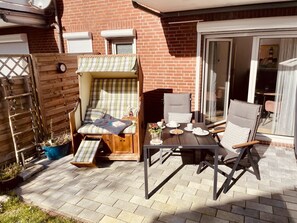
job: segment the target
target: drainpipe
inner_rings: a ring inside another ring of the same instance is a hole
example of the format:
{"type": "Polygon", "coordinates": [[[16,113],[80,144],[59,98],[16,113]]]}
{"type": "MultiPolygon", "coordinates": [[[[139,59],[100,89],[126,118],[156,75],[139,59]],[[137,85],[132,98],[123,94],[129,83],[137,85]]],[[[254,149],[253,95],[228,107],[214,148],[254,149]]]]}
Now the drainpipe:
{"type": "Polygon", "coordinates": [[[59,53],[63,53],[65,52],[64,49],[63,37],[62,33],[62,29],[61,22],[58,15],[58,11],[57,4],[56,0],[53,0],[54,7],[55,13],[55,22],[51,24],[51,27],[53,27],[57,30],[58,36],[58,45],[59,53]]]}

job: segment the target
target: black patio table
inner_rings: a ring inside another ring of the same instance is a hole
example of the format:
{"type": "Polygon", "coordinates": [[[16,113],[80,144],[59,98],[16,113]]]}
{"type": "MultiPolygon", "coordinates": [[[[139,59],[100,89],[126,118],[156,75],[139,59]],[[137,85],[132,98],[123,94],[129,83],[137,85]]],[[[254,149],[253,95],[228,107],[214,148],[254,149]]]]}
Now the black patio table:
{"type": "MultiPolygon", "coordinates": [[[[150,155],[150,150],[154,149],[170,148],[174,149],[177,148],[181,150],[189,149],[193,150],[208,149],[213,149],[215,157],[214,164],[213,199],[216,200],[217,198],[217,184],[218,162],[218,149],[219,147],[217,143],[214,139],[211,134],[204,136],[200,136],[196,135],[191,132],[184,130],[187,124],[181,124],[179,128],[185,131],[184,133],[179,135],[175,135],[170,133],[171,128],[166,127],[162,132],[162,137],[163,143],[160,145],[153,145],[150,143],[151,137],[148,131],[149,125],[148,123],[147,127],[143,145],[144,167],[144,172],[145,194],[145,198],[148,199],[152,194],[148,192],[148,165],[147,161],[149,157],[148,156],[148,152],[150,155]]],[[[203,128],[201,129],[208,130],[204,123],[193,123],[193,128],[198,127],[203,128]]]]}

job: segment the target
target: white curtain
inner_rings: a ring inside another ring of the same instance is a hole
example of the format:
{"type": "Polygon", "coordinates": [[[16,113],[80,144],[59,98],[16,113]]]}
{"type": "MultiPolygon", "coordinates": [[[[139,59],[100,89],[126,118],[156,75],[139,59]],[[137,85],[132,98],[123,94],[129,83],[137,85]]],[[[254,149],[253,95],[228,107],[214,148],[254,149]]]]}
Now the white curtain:
{"type": "Polygon", "coordinates": [[[293,58],[297,58],[297,39],[289,38],[282,38],[281,41],[279,51],[279,64],[277,76],[276,91],[276,100],[275,98],[276,105],[274,118],[273,123],[273,133],[278,135],[282,135],[293,136],[294,134],[295,107],[295,103],[297,80],[297,65],[289,66],[285,62],[293,58]]]}

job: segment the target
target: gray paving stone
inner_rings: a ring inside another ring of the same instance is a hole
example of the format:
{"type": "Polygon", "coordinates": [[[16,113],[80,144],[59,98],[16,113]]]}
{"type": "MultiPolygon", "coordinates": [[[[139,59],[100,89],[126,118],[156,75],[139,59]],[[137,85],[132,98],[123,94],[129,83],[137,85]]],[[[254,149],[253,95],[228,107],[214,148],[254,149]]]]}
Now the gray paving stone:
{"type": "Polygon", "coordinates": [[[190,220],[195,222],[199,222],[201,218],[202,214],[197,212],[192,211],[183,209],[184,210],[179,211],[178,209],[175,214],[175,215],[181,217],[182,219],[186,219],[186,221],[186,222],[190,222],[188,221],[187,220],[190,220]]]}
{"type": "Polygon", "coordinates": [[[59,211],[70,214],[70,215],[77,216],[83,211],[83,208],[82,208],[78,206],[67,203],[66,203],[61,207],[60,206],[59,211]]]}
{"type": "Polygon", "coordinates": [[[297,203],[292,203],[286,202],[286,205],[287,209],[293,210],[297,211],[297,203]]]}
{"type": "Polygon", "coordinates": [[[93,211],[86,209],[85,209],[77,216],[89,222],[93,223],[100,222],[101,220],[104,216],[103,214],[93,211]]]}
{"type": "Polygon", "coordinates": [[[202,215],[201,221],[199,222],[204,223],[229,223],[229,221],[225,220],[215,217],[206,215],[202,215]]]}
{"type": "Polygon", "coordinates": [[[239,214],[245,216],[253,217],[254,218],[259,219],[260,215],[259,216],[260,212],[257,210],[255,210],[247,208],[239,207],[241,206],[232,205],[232,209],[231,212],[234,213],[239,214]]]}
{"type": "Polygon", "coordinates": [[[125,222],[118,219],[113,218],[108,216],[104,216],[101,220],[100,223],[125,223],[125,222]]]}
{"type": "Polygon", "coordinates": [[[85,209],[92,210],[90,211],[95,211],[101,204],[101,203],[87,199],[83,198],[83,199],[79,201],[76,205],[81,207],[85,209]]]}
{"type": "Polygon", "coordinates": [[[268,221],[266,221],[262,220],[249,217],[246,217],[245,219],[245,223],[268,223],[268,221]]]}
{"type": "Polygon", "coordinates": [[[162,213],[158,220],[162,222],[171,223],[185,223],[186,221],[186,219],[176,215],[166,214],[168,213],[162,213]]]}
{"type": "Polygon", "coordinates": [[[279,223],[288,223],[289,221],[289,219],[287,217],[279,216],[273,214],[262,212],[260,212],[260,219],[265,220],[270,222],[279,223]]]}
{"type": "Polygon", "coordinates": [[[46,199],[41,202],[41,205],[49,208],[52,210],[56,210],[55,209],[57,210],[64,205],[65,205],[65,202],[63,201],[61,201],[51,197],[47,197],[46,199]]]}
{"type": "Polygon", "coordinates": [[[273,208],[273,212],[275,215],[284,216],[292,218],[296,218],[297,220],[297,211],[291,210],[280,208],[273,208]]]}
{"type": "Polygon", "coordinates": [[[154,200],[150,199],[145,199],[144,197],[138,196],[133,196],[131,200],[129,201],[137,205],[140,205],[150,208],[154,202],[154,200]]]}
{"type": "Polygon", "coordinates": [[[286,204],[285,202],[278,200],[268,198],[260,197],[260,203],[273,206],[274,207],[276,207],[285,208],[286,204]]]}
{"type": "Polygon", "coordinates": [[[108,205],[113,206],[118,199],[104,194],[97,194],[99,195],[93,198],[94,200],[95,201],[100,202],[100,203],[108,205]]]}
{"type": "Polygon", "coordinates": [[[142,206],[138,206],[134,213],[138,215],[143,216],[149,218],[159,219],[157,218],[160,216],[161,212],[157,210],[152,209],[142,206]]]}
{"type": "Polygon", "coordinates": [[[236,222],[243,223],[244,221],[244,216],[237,214],[232,213],[220,210],[218,210],[216,217],[221,218],[219,219],[224,219],[232,222],[236,222]]]}
{"type": "Polygon", "coordinates": [[[105,215],[107,215],[114,218],[118,218],[117,217],[121,212],[122,210],[118,208],[109,206],[104,204],[101,204],[96,211],[105,215]]]}
{"type": "Polygon", "coordinates": [[[118,217],[117,219],[124,221],[128,223],[141,223],[143,221],[144,217],[142,216],[140,216],[130,212],[122,211],[118,217]]]}
{"type": "Polygon", "coordinates": [[[272,206],[267,205],[263,204],[255,203],[257,202],[247,201],[246,203],[246,207],[252,209],[260,211],[263,211],[269,213],[273,213],[272,206]]]}
{"type": "Polygon", "coordinates": [[[152,204],[151,208],[157,210],[159,210],[161,212],[165,212],[167,214],[174,214],[177,208],[176,206],[171,205],[167,203],[166,204],[158,201],[156,201],[152,204]]]}
{"type": "MultiPolygon", "coordinates": [[[[290,223],[297,222],[297,180],[296,176],[297,168],[293,150],[289,151],[283,148],[277,148],[260,145],[256,148],[262,157],[259,162],[262,180],[258,181],[253,174],[246,172],[226,194],[222,193],[216,201],[212,201],[213,170],[208,168],[200,174],[196,175],[197,165],[186,165],[180,170],[154,194],[148,199],[144,199],[144,186],[143,163],[119,161],[100,163],[99,168],[77,168],[69,163],[72,157],[67,155],[57,162],[48,164],[48,168],[38,174],[21,185],[16,192],[22,196],[26,202],[30,202],[47,210],[56,212],[86,222],[126,222],[131,221],[133,215],[136,222],[146,223],[173,222],[231,222],[235,221],[248,223],[253,222],[285,222],[286,218],[290,223]]],[[[149,187],[150,191],[167,177],[170,173],[181,165],[181,156],[171,156],[161,166],[158,162],[149,168],[149,187]]],[[[225,178],[220,176],[217,184],[221,185],[225,178]]],[[[231,170],[222,166],[226,170],[231,170]]]]}
{"type": "Polygon", "coordinates": [[[137,205],[134,204],[126,201],[120,200],[119,200],[112,206],[118,208],[122,210],[129,211],[127,212],[132,212],[132,213],[136,210],[137,206],[137,205]]]}

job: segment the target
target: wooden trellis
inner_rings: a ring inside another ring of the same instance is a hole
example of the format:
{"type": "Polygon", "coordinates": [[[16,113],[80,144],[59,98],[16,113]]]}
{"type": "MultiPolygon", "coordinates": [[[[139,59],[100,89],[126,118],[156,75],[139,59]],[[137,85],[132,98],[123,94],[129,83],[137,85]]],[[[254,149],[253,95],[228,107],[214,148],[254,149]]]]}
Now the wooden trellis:
{"type": "MultiPolygon", "coordinates": [[[[0,82],[3,86],[0,89],[0,164],[8,160],[15,158],[15,146],[19,151],[21,147],[26,147],[42,140],[45,135],[49,133],[49,124],[52,120],[53,125],[53,129],[56,134],[69,130],[69,125],[68,112],[73,109],[78,99],[78,78],[76,73],[77,67],[77,55],[65,54],[53,54],[13,55],[0,55],[0,82]],[[63,62],[67,67],[66,73],[59,73],[57,70],[57,64],[63,62]],[[19,146],[13,139],[13,134],[17,137],[22,139],[23,143],[19,146]],[[27,108],[28,116],[22,115],[13,115],[19,111],[25,111],[27,108]],[[16,129],[27,132],[26,133],[12,132],[16,129]],[[31,132],[29,130],[31,125],[39,127],[37,128],[33,127],[31,132]],[[19,120],[9,120],[19,118],[19,120]],[[15,124],[19,124],[14,128],[15,124]],[[21,95],[22,97],[16,96],[21,95]]],[[[33,148],[26,151],[25,155],[30,157],[37,155],[35,149],[33,148]]],[[[22,155],[17,152],[19,155],[18,159],[22,159],[22,155]]]]}
{"type": "Polygon", "coordinates": [[[38,155],[36,145],[40,140],[41,132],[38,107],[37,102],[37,97],[35,91],[36,87],[33,77],[32,63],[29,55],[15,55],[13,56],[0,56],[0,68],[2,92],[4,101],[2,102],[6,103],[6,112],[8,116],[8,122],[11,134],[11,139],[13,143],[16,161],[19,163],[21,159],[24,166],[26,158],[38,155]]]}

